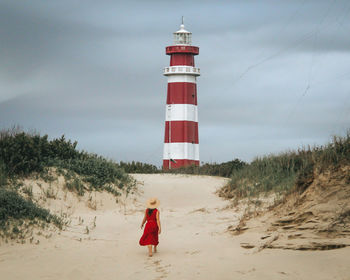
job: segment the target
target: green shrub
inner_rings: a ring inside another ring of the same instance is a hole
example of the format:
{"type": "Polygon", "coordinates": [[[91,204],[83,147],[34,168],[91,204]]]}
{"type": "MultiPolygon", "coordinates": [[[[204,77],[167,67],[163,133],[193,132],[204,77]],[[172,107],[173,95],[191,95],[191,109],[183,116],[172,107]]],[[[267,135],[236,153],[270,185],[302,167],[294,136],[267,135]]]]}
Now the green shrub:
{"type": "Polygon", "coordinates": [[[37,148],[38,137],[26,135],[25,133],[20,133],[13,136],[4,136],[0,141],[0,157],[6,165],[7,171],[10,175],[17,174],[23,175],[35,171],[41,171],[43,167],[41,157],[41,151],[37,148]]]}
{"type": "MultiPolygon", "coordinates": [[[[105,189],[105,185],[115,184],[121,187],[129,184],[133,184],[132,178],[127,175],[117,164],[112,161],[107,160],[99,156],[92,154],[84,154],[81,158],[77,159],[65,160],[57,160],[51,163],[53,167],[56,166],[72,171],[66,175],[66,179],[74,177],[74,173],[79,175],[83,181],[89,184],[92,189],[101,190],[105,189]]],[[[80,193],[83,193],[83,191],[76,182],[72,188],[79,190],[80,193]]]]}
{"type": "Polygon", "coordinates": [[[205,163],[200,166],[196,166],[194,165],[178,168],[166,170],[161,171],[164,173],[181,174],[207,175],[214,176],[230,177],[231,175],[234,171],[242,169],[246,164],[246,163],[238,159],[222,163],[205,163]]]}
{"type": "Polygon", "coordinates": [[[124,169],[126,173],[144,173],[146,174],[159,173],[159,172],[158,168],[154,165],[145,163],[132,161],[131,163],[122,162],[122,160],[119,164],[120,167],[124,169]]]}
{"type": "Polygon", "coordinates": [[[59,174],[63,174],[63,168],[69,171],[65,174],[66,180],[74,179],[67,183],[67,188],[72,188],[80,195],[84,194],[83,184],[75,178],[77,173],[81,178],[81,180],[89,184],[92,189],[103,190],[106,185],[113,184],[120,186],[134,185],[133,181],[118,164],[99,156],[76,150],[77,142],[73,142],[66,140],[64,134],[62,137],[49,141],[47,135],[43,136],[21,132],[18,128],[13,131],[9,130],[0,132],[0,158],[4,164],[0,164],[0,184],[4,184],[6,177],[6,173],[10,176],[25,176],[35,172],[40,173],[41,178],[50,182],[53,178],[48,171],[48,167],[56,167],[59,174]]]}
{"type": "Polygon", "coordinates": [[[33,135],[24,132],[12,133],[1,132],[0,135],[0,158],[3,162],[5,164],[7,173],[11,176],[16,175],[27,175],[33,172],[41,172],[51,159],[58,159],[65,160],[77,158],[81,156],[80,151],[75,150],[77,142],[71,143],[70,141],[66,141],[64,135],[60,138],[49,141],[47,135],[41,136],[37,134],[33,135]]]}
{"type": "Polygon", "coordinates": [[[350,129],[345,137],[334,136],[332,142],[327,145],[323,147],[318,148],[314,148],[314,159],[318,164],[318,168],[322,169],[326,168],[331,165],[331,166],[338,167],[341,165],[350,164],[350,129]]]}
{"type": "Polygon", "coordinates": [[[0,160],[0,187],[7,184],[7,180],[6,167],[4,163],[0,160]]]}
{"type": "Polygon", "coordinates": [[[262,193],[275,192],[287,192],[294,189],[302,193],[313,182],[314,176],[314,172],[320,172],[332,168],[338,168],[342,165],[350,165],[350,135],[349,131],[345,137],[334,137],[332,142],[324,146],[300,149],[297,151],[288,152],[277,155],[271,155],[256,159],[241,169],[236,170],[232,174],[230,183],[222,189],[223,196],[232,197],[233,192],[236,198],[243,197],[256,196],[262,193]]]}
{"type": "Polygon", "coordinates": [[[80,179],[76,177],[71,181],[66,182],[66,183],[65,187],[69,190],[71,191],[75,191],[79,196],[83,196],[85,192],[84,186],[80,179]]]}
{"type": "Polygon", "coordinates": [[[27,186],[22,189],[22,192],[28,196],[29,197],[33,197],[33,188],[30,184],[30,186],[27,186]]]}
{"type": "Polygon", "coordinates": [[[288,190],[293,186],[299,171],[303,169],[309,163],[303,161],[296,153],[292,152],[278,155],[273,155],[267,156],[253,160],[250,164],[239,170],[233,172],[230,184],[231,189],[235,190],[238,197],[253,196],[263,192],[266,193],[272,191],[280,192],[288,190]]]}
{"type": "Polygon", "coordinates": [[[49,146],[50,154],[49,158],[57,158],[63,160],[67,160],[79,158],[81,157],[82,153],[76,150],[77,142],[78,141],[72,142],[70,140],[66,140],[64,135],[60,136],[62,137],[53,140],[49,142],[49,146]]]}
{"type": "Polygon", "coordinates": [[[238,159],[222,163],[205,163],[200,166],[191,165],[185,167],[177,168],[166,170],[159,169],[154,165],[146,163],[131,161],[133,162],[126,162],[120,161],[119,166],[127,173],[142,173],[147,174],[162,173],[183,174],[204,175],[219,176],[226,177],[230,177],[233,171],[240,169],[246,165],[246,163],[238,159]]]}
{"type": "Polygon", "coordinates": [[[0,191],[0,227],[5,228],[8,220],[12,219],[21,220],[27,219],[32,220],[38,219],[47,222],[52,222],[61,228],[62,224],[62,220],[58,217],[52,214],[47,210],[37,206],[32,201],[22,198],[18,193],[14,191],[1,188],[0,191]]]}

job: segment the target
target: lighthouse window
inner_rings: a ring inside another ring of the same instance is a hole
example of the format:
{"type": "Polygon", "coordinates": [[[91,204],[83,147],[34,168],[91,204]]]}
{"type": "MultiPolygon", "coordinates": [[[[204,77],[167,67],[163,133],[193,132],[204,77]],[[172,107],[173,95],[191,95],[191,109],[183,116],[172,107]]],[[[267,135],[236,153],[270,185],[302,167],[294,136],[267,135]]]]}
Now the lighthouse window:
{"type": "Polygon", "coordinates": [[[176,33],[175,32],[174,37],[175,44],[186,45],[190,45],[191,43],[191,34],[189,33],[176,33]]]}
{"type": "Polygon", "coordinates": [[[185,43],[185,34],[180,34],[179,39],[179,43],[185,43]]]}

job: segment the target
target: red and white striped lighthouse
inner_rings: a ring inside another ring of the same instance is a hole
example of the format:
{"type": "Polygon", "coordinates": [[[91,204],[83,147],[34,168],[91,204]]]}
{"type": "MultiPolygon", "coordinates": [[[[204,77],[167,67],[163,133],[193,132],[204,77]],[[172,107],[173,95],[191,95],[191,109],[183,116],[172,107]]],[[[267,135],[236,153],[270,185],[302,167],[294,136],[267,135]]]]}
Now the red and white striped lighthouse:
{"type": "Polygon", "coordinates": [[[200,75],[200,69],[195,67],[194,56],[199,54],[199,48],[195,46],[191,46],[191,39],[192,33],[184,29],[183,20],[180,29],[174,33],[174,45],[166,47],[166,54],[170,56],[170,67],[164,68],[164,75],[168,77],[168,82],[166,108],[165,133],[163,160],[163,169],[177,168],[190,165],[199,165],[199,148],[198,125],[197,96],[196,81],[196,77],[200,75]]]}

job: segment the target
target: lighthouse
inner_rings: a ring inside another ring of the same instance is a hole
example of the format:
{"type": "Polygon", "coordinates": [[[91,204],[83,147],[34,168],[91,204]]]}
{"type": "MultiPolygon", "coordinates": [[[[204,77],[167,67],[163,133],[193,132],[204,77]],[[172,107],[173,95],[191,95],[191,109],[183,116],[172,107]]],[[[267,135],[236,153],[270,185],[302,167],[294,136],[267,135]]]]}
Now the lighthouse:
{"type": "Polygon", "coordinates": [[[196,79],[200,74],[200,69],[195,67],[194,56],[199,54],[199,47],[193,46],[191,44],[192,33],[186,30],[182,19],[182,23],[179,30],[174,33],[174,44],[170,46],[166,47],[166,54],[170,56],[170,66],[164,69],[164,74],[168,80],[167,91],[165,125],[165,132],[163,156],[163,169],[169,169],[183,167],[191,165],[199,166],[199,148],[198,125],[197,94],[196,79]]]}

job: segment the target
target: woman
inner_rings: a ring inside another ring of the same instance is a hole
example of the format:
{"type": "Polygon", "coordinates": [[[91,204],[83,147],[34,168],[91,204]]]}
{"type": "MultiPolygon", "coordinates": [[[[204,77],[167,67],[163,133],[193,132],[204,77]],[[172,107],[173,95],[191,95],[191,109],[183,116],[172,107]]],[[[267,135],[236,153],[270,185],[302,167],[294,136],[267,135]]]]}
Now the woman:
{"type": "Polygon", "coordinates": [[[160,202],[157,198],[152,198],[147,201],[147,208],[145,212],[144,218],[141,225],[141,229],[142,229],[146,221],[147,221],[142,237],[140,239],[139,244],[142,246],[146,246],[147,244],[148,248],[149,256],[152,257],[152,244],[154,247],[154,253],[158,252],[157,251],[157,246],[159,242],[158,240],[158,236],[161,232],[161,227],[159,215],[159,212],[157,208],[158,207],[160,202]]]}

